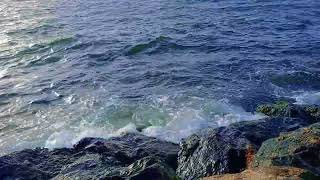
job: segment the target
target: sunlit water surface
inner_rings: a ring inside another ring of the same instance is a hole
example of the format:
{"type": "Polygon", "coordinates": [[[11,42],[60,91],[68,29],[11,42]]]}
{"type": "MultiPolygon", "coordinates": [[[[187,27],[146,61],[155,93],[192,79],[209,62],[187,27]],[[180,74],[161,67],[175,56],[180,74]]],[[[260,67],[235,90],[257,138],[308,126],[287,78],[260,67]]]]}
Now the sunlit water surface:
{"type": "Polygon", "coordinates": [[[144,134],[175,142],[203,128],[223,126],[233,122],[262,118],[253,112],[258,104],[279,99],[287,99],[302,104],[320,104],[320,0],[255,0],[203,0],[199,1],[187,0],[89,0],[2,0],[0,9],[0,154],[28,148],[40,147],[69,147],[84,136],[105,137],[115,136],[123,132],[135,132],[140,128],[144,134]]]}

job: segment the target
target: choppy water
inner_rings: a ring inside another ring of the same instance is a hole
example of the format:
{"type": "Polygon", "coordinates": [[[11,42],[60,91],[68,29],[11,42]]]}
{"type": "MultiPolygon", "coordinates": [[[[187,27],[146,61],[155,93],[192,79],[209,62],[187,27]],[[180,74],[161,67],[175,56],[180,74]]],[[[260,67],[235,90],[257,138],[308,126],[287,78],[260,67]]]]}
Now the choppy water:
{"type": "Polygon", "coordinates": [[[136,131],[136,128],[147,127],[142,133],[175,142],[201,128],[225,125],[231,122],[259,118],[259,115],[252,114],[257,104],[271,101],[278,98],[290,98],[304,104],[320,104],[320,1],[316,0],[211,0],[196,1],[192,0],[89,0],[1,0],[0,9],[0,154],[22,149],[40,146],[55,147],[68,146],[85,136],[109,137],[124,131],[136,131]]]}

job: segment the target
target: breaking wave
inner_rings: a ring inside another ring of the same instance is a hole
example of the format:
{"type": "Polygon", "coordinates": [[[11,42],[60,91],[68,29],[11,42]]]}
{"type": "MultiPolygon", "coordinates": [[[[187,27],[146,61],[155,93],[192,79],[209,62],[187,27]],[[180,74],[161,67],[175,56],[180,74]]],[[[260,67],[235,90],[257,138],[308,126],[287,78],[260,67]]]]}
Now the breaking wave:
{"type": "Polygon", "coordinates": [[[128,132],[141,133],[148,136],[156,137],[163,140],[178,143],[182,139],[204,128],[225,126],[231,123],[242,121],[258,119],[263,117],[263,115],[250,113],[245,111],[239,107],[231,105],[223,100],[218,101],[214,100],[209,101],[201,98],[193,97],[183,97],[173,98],[165,96],[161,96],[153,99],[148,105],[144,104],[137,105],[129,104],[125,104],[117,102],[104,107],[102,111],[95,115],[95,119],[89,118],[84,120],[78,125],[73,128],[64,127],[61,131],[54,132],[46,141],[45,146],[49,148],[62,147],[68,147],[85,137],[100,137],[107,138],[119,135],[128,132]]]}

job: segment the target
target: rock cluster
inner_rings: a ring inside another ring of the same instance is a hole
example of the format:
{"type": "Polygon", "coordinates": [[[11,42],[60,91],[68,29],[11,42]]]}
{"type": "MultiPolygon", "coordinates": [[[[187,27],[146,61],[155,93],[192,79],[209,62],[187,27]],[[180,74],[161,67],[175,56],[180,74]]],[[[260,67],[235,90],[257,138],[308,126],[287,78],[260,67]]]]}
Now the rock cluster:
{"type": "Polygon", "coordinates": [[[179,149],[178,145],[167,142],[160,141],[154,138],[148,137],[138,134],[127,134],[120,137],[112,138],[108,140],[97,138],[84,138],[72,148],[68,148],[56,149],[51,151],[47,149],[38,148],[33,150],[26,150],[7,155],[0,158],[0,179],[80,179],[123,179],[127,178],[134,179],[141,179],[155,177],[155,179],[175,179],[175,169],[177,165],[177,154],[179,149]]]}
{"type": "MultiPolygon", "coordinates": [[[[195,179],[208,176],[230,173],[238,173],[251,166],[255,158],[254,155],[259,149],[262,143],[269,139],[278,137],[283,133],[290,132],[317,122],[320,116],[320,111],[318,106],[300,106],[283,102],[279,102],[269,105],[258,106],[257,111],[265,114],[271,117],[253,121],[245,121],[232,124],[227,127],[222,127],[214,129],[206,129],[199,133],[191,136],[182,141],[180,145],[180,149],[178,159],[177,175],[183,179],[195,179]]],[[[319,149],[313,152],[320,154],[319,149]]],[[[282,164],[285,165],[290,165],[294,166],[293,164],[282,164]]],[[[271,145],[269,143],[266,147],[271,145]]]]}
{"type": "Polygon", "coordinates": [[[256,152],[264,141],[271,138],[279,136],[283,132],[291,131],[308,125],[308,122],[302,119],[296,118],[281,118],[268,118],[260,120],[235,123],[227,127],[223,127],[215,129],[207,129],[197,135],[193,135],[182,142],[180,146],[181,147],[179,153],[177,174],[184,179],[193,179],[213,175],[229,173],[237,173],[245,169],[250,162],[246,162],[251,151],[256,152]]]}
{"type": "Polygon", "coordinates": [[[84,138],[72,148],[64,148],[51,150],[40,148],[15,152],[0,158],[0,179],[154,179],[158,180],[189,179],[197,179],[212,176],[208,179],[248,178],[273,179],[316,179],[320,178],[320,108],[316,106],[300,106],[282,102],[274,104],[258,106],[257,111],[270,116],[259,120],[238,122],[225,127],[205,129],[183,140],[179,145],[138,134],[127,134],[109,139],[93,138],[84,138]]]}

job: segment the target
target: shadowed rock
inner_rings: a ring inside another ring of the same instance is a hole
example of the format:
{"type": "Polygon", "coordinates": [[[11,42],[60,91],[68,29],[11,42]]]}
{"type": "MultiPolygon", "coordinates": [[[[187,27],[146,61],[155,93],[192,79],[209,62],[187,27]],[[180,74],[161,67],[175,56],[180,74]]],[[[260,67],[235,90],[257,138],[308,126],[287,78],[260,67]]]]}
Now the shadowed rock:
{"type": "Polygon", "coordinates": [[[176,163],[178,150],[179,146],[175,144],[158,140],[154,138],[148,137],[138,134],[127,134],[123,136],[112,138],[108,140],[97,138],[84,138],[72,148],[68,148],[56,149],[51,151],[44,148],[39,148],[32,150],[25,150],[20,152],[16,152],[2,157],[0,157],[0,179],[48,179],[52,178],[57,179],[98,179],[102,178],[107,179],[122,179],[126,178],[137,179],[141,179],[141,177],[154,177],[154,179],[167,179],[167,177],[174,178],[174,171],[177,165],[176,163]]]}

